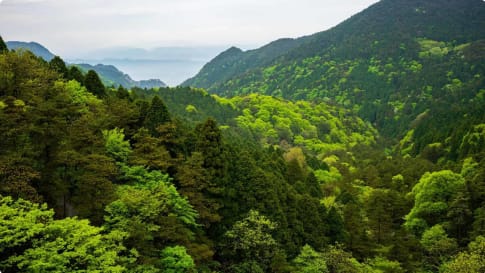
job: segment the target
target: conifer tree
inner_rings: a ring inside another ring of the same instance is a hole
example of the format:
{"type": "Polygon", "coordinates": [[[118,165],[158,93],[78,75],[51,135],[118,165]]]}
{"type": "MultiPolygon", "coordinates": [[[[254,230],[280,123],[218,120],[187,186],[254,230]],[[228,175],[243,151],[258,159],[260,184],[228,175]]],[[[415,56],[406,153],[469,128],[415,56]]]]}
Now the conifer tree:
{"type": "Polygon", "coordinates": [[[152,135],[157,136],[159,135],[157,131],[158,127],[163,124],[171,121],[171,118],[167,108],[163,101],[156,95],[152,100],[144,121],[144,127],[148,129],[152,135]]]}
{"type": "Polygon", "coordinates": [[[88,91],[95,95],[99,98],[106,96],[106,93],[105,88],[102,82],[97,73],[93,70],[89,70],[84,80],[84,84],[88,91]]]}
{"type": "Polygon", "coordinates": [[[83,84],[84,84],[84,76],[81,71],[80,71],[78,67],[74,66],[70,66],[68,72],[68,76],[66,77],[70,80],[75,80],[80,83],[83,84]]]}
{"type": "Polygon", "coordinates": [[[51,68],[52,69],[59,73],[63,78],[68,78],[68,76],[69,72],[65,63],[59,56],[55,56],[49,63],[49,65],[51,68]]]}
{"type": "Polygon", "coordinates": [[[8,51],[8,48],[1,36],[0,37],[0,53],[2,53],[8,51]]]}
{"type": "Polygon", "coordinates": [[[204,157],[204,161],[203,165],[209,172],[211,176],[217,179],[221,179],[225,177],[226,173],[226,163],[223,146],[221,132],[217,125],[215,119],[209,118],[201,125],[197,126],[196,131],[198,138],[196,145],[196,150],[202,153],[204,157]]]}

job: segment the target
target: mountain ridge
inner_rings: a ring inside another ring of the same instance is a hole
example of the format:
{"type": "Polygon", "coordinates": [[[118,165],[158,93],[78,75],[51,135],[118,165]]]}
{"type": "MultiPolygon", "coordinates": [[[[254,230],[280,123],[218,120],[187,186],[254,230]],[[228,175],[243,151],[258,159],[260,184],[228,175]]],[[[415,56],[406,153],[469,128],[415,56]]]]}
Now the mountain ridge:
{"type": "MultiPolygon", "coordinates": [[[[455,157],[459,156],[460,143],[469,130],[484,120],[481,93],[485,86],[485,70],[482,50],[485,37],[485,2],[476,0],[459,1],[455,0],[426,1],[418,0],[405,1],[395,0],[382,0],[331,29],[308,36],[297,46],[263,64],[248,69],[243,65],[232,69],[242,73],[234,73],[223,81],[216,78],[223,66],[214,59],[210,66],[211,70],[206,67],[186,84],[197,83],[193,87],[205,87],[209,92],[228,97],[256,93],[296,100],[322,101],[341,105],[354,111],[361,117],[375,125],[384,136],[395,141],[410,135],[416,139],[414,146],[407,150],[417,155],[433,143],[443,143],[447,139],[450,152],[455,157]]],[[[244,58],[233,60],[236,64],[248,56],[246,51],[244,58]]],[[[257,51],[250,54],[262,53],[257,51]]]]}
{"type": "Polygon", "coordinates": [[[35,54],[35,55],[40,57],[47,61],[49,61],[55,57],[56,56],[45,47],[39,43],[35,42],[10,41],[6,42],[7,47],[11,50],[26,49],[30,51],[35,54]]]}
{"type": "MultiPolygon", "coordinates": [[[[296,39],[288,38],[282,38],[274,41],[257,49],[243,51],[238,48],[233,46],[219,54],[211,61],[204,66],[201,71],[207,70],[212,71],[217,71],[219,80],[215,80],[218,84],[236,75],[245,73],[252,69],[270,62],[298,46],[305,40],[305,37],[296,39]],[[216,70],[218,66],[223,66],[223,71],[216,70]]],[[[210,81],[214,79],[206,81],[198,81],[196,76],[187,80],[182,83],[183,86],[196,85],[199,87],[206,88],[210,87],[210,81]]],[[[208,74],[210,72],[204,72],[208,74]]]]}
{"type": "MultiPolygon", "coordinates": [[[[91,69],[97,72],[105,85],[120,85],[126,88],[138,87],[141,88],[158,88],[167,86],[164,82],[159,79],[152,79],[136,81],[132,79],[129,75],[121,71],[113,65],[98,64],[94,66],[87,64],[68,64],[70,65],[74,65],[79,67],[86,72],[91,69]]],[[[6,44],[9,49],[14,50],[22,49],[31,51],[32,53],[46,61],[51,60],[56,56],[44,46],[39,43],[35,42],[7,41],[6,44]]]]}
{"type": "Polygon", "coordinates": [[[99,64],[95,65],[85,64],[72,64],[78,67],[83,71],[86,72],[89,70],[93,70],[97,72],[100,76],[104,84],[108,86],[111,85],[120,85],[126,88],[130,88],[134,87],[145,88],[149,89],[152,88],[166,87],[167,86],[164,82],[159,79],[153,79],[143,80],[137,81],[132,79],[129,75],[124,73],[117,68],[113,65],[109,65],[99,64]]]}
{"type": "MultiPolygon", "coordinates": [[[[344,29],[352,29],[363,25],[363,34],[371,35],[377,38],[382,38],[383,35],[372,31],[376,26],[386,29],[383,33],[387,34],[398,25],[405,25],[400,20],[406,20],[411,21],[416,20],[420,23],[413,25],[408,23],[408,29],[405,33],[409,38],[414,36],[410,34],[410,31],[414,31],[425,38],[442,41],[450,41],[450,39],[444,39],[444,37],[459,37],[453,39],[455,42],[464,43],[472,39],[485,39],[485,32],[480,30],[485,28],[485,21],[479,19],[485,17],[485,4],[481,0],[449,1],[441,1],[441,3],[453,3],[457,9],[469,8],[467,16],[461,17],[460,25],[449,24],[453,30],[451,34],[448,28],[446,31],[437,31],[437,27],[432,25],[425,29],[419,30],[428,21],[419,19],[420,17],[427,18],[424,15],[428,14],[430,9],[432,14],[437,12],[431,8],[441,7],[437,1],[429,3],[427,1],[419,0],[404,1],[396,0],[382,0],[359,13],[352,16],[336,26],[327,30],[298,38],[289,40],[297,41],[298,45],[287,52],[278,56],[281,57],[281,61],[287,61],[296,58],[304,58],[313,55],[322,54],[321,50],[327,49],[332,43],[341,42],[339,43],[348,42],[348,36],[359,36],[354,33],[345,33],[344,29]],[[390,12],[394,12],[398,15],[398,21],[391,20],[392,24],[383,21],[384,19],[377,16],[370,16],[370,12],[390,12]],[[480,8],[471,8],[466,5],[473,3],[480,8]],[[415,17],[409,16],[414,14],[415,17]]],[[[198,74],[184,82],[184,85],[192,85],[209,89],[214,89],[219,82],[209,83],[208,86],[201,86],[194,84],[200,81],[200,76],[207,74],[206,65],[198,74]]],[[[249,51],[242,52],[245,58],[250,55],[269,47],[273,44],[283,39],[279,39],[257,49],[249,51]]],[[[398,51],[401,46],[391,39],[389,47],[395,47],[398,51]]],[[[362,49],[346,50],[346,54],[356,52],[360,53],[362,49]]],[[[213,65],[211,66],[220,65],[213,62],[218,61],[218,56],[208,63],[213,65]]],[[[439,16],[440,19],[451,18],[447,15],[439,16]]],[[[239,74],[235,73],[233,77],[239,76],[244,73],[239,74]]],[[[274,58],[268,61],[279,61],[274,58]]],[[[456,17],[456,14],[451,14],[451,17],[456,17]]],[[[248,70],[242,69],[243,73],[248,70]]],[[[364,37],[366,40],[370,37],[364,37]]],[[[227,52],[230,48],[222,53],[227,52]]]]}

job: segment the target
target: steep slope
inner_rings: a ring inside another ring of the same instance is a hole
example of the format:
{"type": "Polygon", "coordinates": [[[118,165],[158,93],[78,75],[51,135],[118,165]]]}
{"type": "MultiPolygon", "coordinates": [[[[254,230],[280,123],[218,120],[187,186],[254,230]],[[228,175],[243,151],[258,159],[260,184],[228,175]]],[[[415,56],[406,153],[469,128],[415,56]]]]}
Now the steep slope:
{"type": "Polygon", "coordinates": [[[262,67],[268,67],[270,62],[274,64],[290,62],[316,56],[322,56],[332,59],[342,59],[380,57],[415,57],[419,51],[419,45],[415,38],[426,38],[432,40],[461,44],[485,38],[485,4],[479,0],[451,1],[445,0],[433,1],[413,0],[409,1],[395,0],[383,0],[360,13],[352,17],[330,30],[297,39],[282,39],[271,43],[259,49],[243,52],[236,48],[231,48],[222,53],[205,66],[196,76],[188,80],[183,84],[206,88],[217,93],[225,92],[232,93],[226,86],[219,83],[232,79],[244,77],[251,78],[246,72],[253,69],[258,70],[262,67]]]}
{"type": "Polygon", "coordinates": [[[383,0],[332,29],[306,37],[300,45],[265,64],[249,69],[222,81],[205,68],[191,81],[195,83],[214,78],[210,85],[201,85],[211,92],[227,96],[254,93],[259,93],[292,99],[321,100],[342,105],[353,110],[376,126],[384,136],[401,138],[406,134],[413,135],[417,143],[410,150],[411,154],[424,150],[428,144],[447,141],[449,146],[453,146],[454,156],[459,156],[458,151],[464,136],[471,129],[485,120],[483,108],[483,90],[485,86],[485,61],[483,52],[485,48],[485,2],[477,0],[453,0],[421,1],[383,0]]]}
{"type": "Polygon", "coordinates": [[[40,44],[35,42],[31,42],[11,41],[7,41],[6,44],[9,49],[12,50],[22,49],[31,51],[31,52],[47,61],[49,61],[54,58],[55,55],[52,53],[46,48],[40,44]]]}
{"type": "Polygon", "coordinates": [[[136,87],[145,88],[151,88],[166,87],[167,85],[159,79],[155,79],[136,81],[131,78],[128,74],[125,74],[112,65],[108,65],[98,64],[94,66],[87,64],[74,64],[84,71],[93,70],[97,72],[100,76],[104,84],[108,86],[114,85],[116,86],[120,85],[126,88],[136,87]]]}
{"type": "Polygon", "coordinates": [[[231,78],[249,71],[255,68],[266,65],[278,57],[301,45],[305,40],[305,38],[293,39],[286,38],[284,39],[280,39],[258,49],[245,51],[235,47],[231,47],[217,56],[210,62],[203,67],[199,74],[192,78],[185,81],[182,85],[185,86],[195,86],[205,88],[209,88],[214,85],[220,84],[231,78]]]}

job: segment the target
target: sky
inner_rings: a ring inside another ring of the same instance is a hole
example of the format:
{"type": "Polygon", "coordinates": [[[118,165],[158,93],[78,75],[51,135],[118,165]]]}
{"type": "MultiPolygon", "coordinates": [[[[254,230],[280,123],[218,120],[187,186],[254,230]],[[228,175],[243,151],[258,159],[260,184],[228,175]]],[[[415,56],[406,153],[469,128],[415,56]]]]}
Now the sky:
{"type": "Polygon", "coordinates": [[[159,47],[229,46],[234,45],[247,49],[256,48],[282,37],[295,38],[328,29],[332,27],[376,2],[378,0],[0,0],[0,35],[7,41],[37,41],[56,54],[68,58],[76,58],[79,54],[105,48],[118,47],[132,47],[149,49],[159,47]]]}

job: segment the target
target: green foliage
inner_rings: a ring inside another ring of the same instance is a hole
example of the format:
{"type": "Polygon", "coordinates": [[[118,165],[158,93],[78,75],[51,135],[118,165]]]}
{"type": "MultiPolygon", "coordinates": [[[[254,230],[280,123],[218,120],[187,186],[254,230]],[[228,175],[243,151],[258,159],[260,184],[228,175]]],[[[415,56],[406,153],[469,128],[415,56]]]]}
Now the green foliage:
{"type": "Polygon", "coordinates": [[[399,262],[393,261],[389,261],[388,259],[380,257],[376,257],[372,259],[367,261],[367,263],[372,269],[371,273],[372,272],[379,273],[403,273],[405,272],[402,268],[399,262]]]}
{"type": "Polygon", "coordinates": [[[248,261],[255,261],[264,269],[268,267],[270,262],[274,255],[277,244],[272,235],[273,230],[278,226],[263,215],[260,215],[258,211],[251,210],[244,219],[235,223],[230,230],[225,233],[226,242],[225,245],[226,250],[231,256],[248,261]]]}
{"type": "Polygon", "coordinates": [[[47,209],[46,205],[33,204],[27,201],[21,200],[14,201],[11,197],[1,197],[0,202],[1,206],[0,227],[2,235],[0,251],[0,266],[7,271],[18,269],[25,272],[126,272],[125,264],[130,264],[134,260],[128,256],[121,256],[127,249],[121,244],[126,234],[123,232],[116,232],[106,233],[100,228],[91,226],[87,220],[79,220],[75,218],[67,218],[60,220],[53,220],[53,211],[47,209]]]}
{"type": "Polygon", "coordinates": [[[419,55],[420,58],[442,58],[442,57],[447,55],[449,50],[444,42],[440,42],[427,39],[418,39],[418,42],[421,48],[419,55]]]}
{"type": "MultiPolygon", "coordinates": [[[[244,52],[233,48],[217,56],[193,78],[183,84],[206,88],[210,92],[230,97],[247,95],[252,92],[296,101],[302,99],[317,102],[328,102],[350,109],[378,129],[384,137],[401,138],[410,130],[414,131],[411,141],[413,146],[404,146],[403,154],[418,155],[431,143],[442,143],[438,156],[454,160],[458,157],[464,158],[484,146],[476,145],[460,147],[463,137],[483,121],[483,92],[485,69],[483,65],[483,44],[485,24],[480,20],[469,20],[485,16],[483,5],[477,1],[456,1],[448,3],[409,1],[405,2],[381,1],[332,29],[294,40],[275,41],[261,48],[244,52]],[[252,56],[263,56],[262,61],[254,61],[252,56]],[[267,55],[268,48],[274,48],[274,53],[267,55]]],[[[293,138],[292,131],[287,129],[285,121],[277,121],[283,128],[269,127],[263,113],[260,117],[251,112],[253,119],[245,115],[237,121],[250,125],[250,129],[265,136],[263,140],[279,144],[279,138],[293,138]]]]}
{"type": "Polygon", "coordinates": [[[485,258],[485,239],[483,236],[479,236],[474,241],[469,244],[469,251],[461,252],[457,255],[450,261],[443,263],[440,268],[440,272],[447,273],[477,273],[485,271],[485,266],[483,262],[485,258]]]}
{"type": "Polygon", "coordinates": [[[18,247],[21,246],[34,238],[43,231],[46,223],[52,219],[54,212],[47,209],[47,205],[33,204],[27,201],[20,199],[16,201],[11,197],[1,197],[1,208],[0,213],[1,225],[0,225],[2,237],[0,240],[0,252],[4,252],[10,248],[18,247]]]}
{"type": "Polygon", "coordinates": [[[149,263],[158,257],[157,251],[168,245],[175,244],[187,245],[193,236],[191,228],[195,227],[197,214],[192,208],[185,198],[181,197],[175,188],[170,182],[168,176],[156,171],[149,171],[140,166],[122,166],[123,179],[132,185],[119,186],[117,193],[117,199],[106,207],[105,226],[107,230],[128,232],[126,245],[135,249],[139,252],[141,260],[149,263]]]}
{"type": "Polygon", "coordinates": [[[355,273],[363,271],[363,267],[358,261],[354,259],[350,253],[346,252],[338,245],[336,246],[330,246],[323,254],[324,259],[326,263],[329,272],[346,273],[355,273]]]}
{"type": "Polygon", "coordinates": [[[9,50],[8,49],[8,48],[4,41],[2,37],[0,35],[0,53],[2,53],[9,50]]]}
{"type": "Polygon", "coordinates": [[[256,139],[260,140],[265,145],[276,145],[283,146],[287,144],[301,146],[307,151],[319,156],[335,151],[345,149],[360,144],[370,145],[374,143],[376,133],[372,127],[361,120],[350,115],[343,109],[335,108],[323,103],[315,104],[303,101],[294,102],[277,99],[272,97],[252,94],[246,97],[235,97],[231,99],[231,103],[241,110],[243,115],[236,117],[237,125],[250,131],[256,139]]]}
{"type": "Polygon", "coordinates": [[[127,140],[124,140],[125,136],[122,129],[116,128],[112,130],[103,130],[103,136],[105,140],[105,146],[108,154],[118,162],[126,162],[129,156],[132,152],[130,144],[127,140]]]}
{"type": "Polygon", "coordinates": [[[195,150],[203,155],[203,167],[207,170],[210,177],[216,180],[215,184],[222,188],[226,176],[227,164],[225,157],[224,148],[222,141],[222,135],[220,130],[217,125],[216,121],[210,118],[203,123],[198,125],[195,130],[197,135],[195,146],[195,150]]]}
{"type": "Polygon", "coordinates": [[[18,268],[23,269],[28,272],[49,271],[54,272],[84,272],[88,271],[109,272],[125,272],[126,268],[121,264],[119,254],[126,249],[120,244],[125,235],[123,232],[113,232],[109,234],[103,235],[100,228],[90,226],[87,220],[80,220],[69,218],[61,220],[54,221],[47,226],[40,240],[39,239],[34,241],[32,248],[28,249],[21,255],[9,259],[9,263],[16,264],[18,268]]]}
{"type": "Polygon", "coordinates": [[[473,129],[466,133],[463,137],[462,141],[460,145],[460,152],[461,154],[466,155],[478,154],[483,151],[483,147],[485,147],[485,124],[481,124],[473,126],[473,129]]]}
{"type": "Polygon", "coordinates": [[[188,105],[187,105],[186,109],[185,107],[186,112],[191,113],[197,113],[198,111],[196,107],[190,104],[188,105]]]}
{"type": "MultiPolygon", "coordinates": [[[[159,171],[150,171],[142,166],[127,166],[125,165],[120,168],[123,175],[123,180],[132,185],[120,187],[119,190],[120,197],[125,197],[129,199],[127,194],[132,190],[135,191],[139,190],[141,195],[148,194],[153,191],[158,197],[152,195],[152,198],[158,199],[157,201],[147,205],[153,206],[153,209],[157,207],[163,211],[170,211],[169,215],[175,216],[184,223],[188,225],[195,225],[195,221],[197,214],[192,208],[185,198],[179,195],[171,180],[167,174],[164,174],[159,171]]],[[[151,213],[148,210],[147,213],[151,213]]]]}
{"type": "Polygon", "coordinates": [[[67,67],[65,63],[59,56],[55,56],[54,58],[49,61],[49,65],[51,69],[59,73],[62,77],[67,79],[69,75],[69,72],[67,67]]]}
{"type": "Polygon", "coordinates": [[[203,168],[203,155],[198,152],[194,152],[184,165],[180,166],[176,178],[179,185],[180,193],[187,197],[189,201],[197,211],[199,215],[199,222],[206,227],[210,227],[211,224],[219,222],[222,219],[218,212],[222,205],[212,196],[218,193],[220,189],[215,182],[215,179],[210,177],[207,169],[203,168]]]}
{"type": "MultiPolygon", "coordinates": [[[[454,43],[441,33],[429,31],[415,18],[428,38],[418,39],[411,35],[388,41],[389,30],[367,32],[375,22],[364,16],[359,19],[367,24],[345,23],[364,35],[339,37],[320,34],[309,40],[282,40],[262,50],[244,53],[234,49],[219,57],[228,65],[217,90],[246,94],[255,91],[274,96],[254,95],[226,98],[209,95],[205,90],[186,88],[134,89],[110,88],[104,95],[93,94],[84,77],[71,67],[62,79],[59,69],[65,72],[59,58],[47,64],[28,52],[3,52],[0,56],[0,193],[9,196],[0,201],[0,267],[8,272],[77,271],[138,272],[402,272],[470,270],[480,272],[482,256],[479,247],[485,227],[485,173],[483,157],[483,43],[473,42],[466,32],[454,43]],[[463,246],[476,239],[469,249],[454,256],[463,246]],[[45,201],[48,205],[33,204],[17,198],[23,198],[38,203],[45,201]],[[292,51],[299,46],[306,50],[292,51]]],[[[421,16],[429,4],[421,1],[418,8],[402,9],[406,16],[421,16]]],[[[382,0],[378,5],[405,7],[408,3],[382,0]]]]}
{"type": "Polygon", "coordinates": [[[165,273],[182,273],[195,272],[195,265],[193,260],[191,256],[187,254],[185,247],[181,246],[175,246],[173,247],[167,247],[162,250],[161,255],[161,260],[163,271],[165,273]]]}
{"type": "Polygon", "coordinates": [[[269,44],[257,50],[253,50],[244,52],[240,49],[235,47],[230,48],[220,54],[213,60],[207,64],[204,68],[205,77],[200,77],[199,75],[184,82],[182,85],[188,86],[191,85],[206,88],[211,87],[215,83],[219,83],[229,79],[234,76],[251,70],[251,69],[267,63],[282,55],[291,49],[296,47],[301,44],[302,41],[298,41],[291,39],[280,39],[269,44]]]}
{"type": "Polygon", "coordinates": [[[94,70],[89,70],[86,75],[84,79],[84,85],[87,89],[90,92],[99,98],[102,98],[106,96],[106,92],[105,88],[98,75],[94,70]]]}
{"type": "Polygon", "coordinates": [[[85,73],[90,70],[95,71],[99,76],[102,82],[106,86],[112,86],[116,88],[120,87],[127,88],[155,88],[164,87],[167,85],[158,79],[143,80],[137,81],[133,80],[130,76],[121,71],[113,65],[98,64],[93,66],[89,64],[84,63],[82,64],[76,64],[72,65],[85,73]]]}
{"type": "Polygon", "coordinates": [[[307,245],[305,245],[302,249],[299,255],[293,260],[296,269],[297,270],[293,272],[304,273],[324,273],[329,272],[326,263],[322,254],[317,252],[307,245]]]}
{"type": "Polygon", "coordinates": [[[451,171],[447,170],[437,172],[424,174],[418,183],[413,187],[412,194],[415,201],[414,206],[408,215],[406,215],[406,221],[405,226],[409,229],[418,234],[422,233],[429,227],[437,224],[442,223],[446,220],[446,213],[452,200],[453,200],[457,192],[463,189],[465,185],[465,182],[462,176],[451,171]]]}
{"type": "Polygon", "coordinates": [[[448,236],[442,226],[438,224],[430,228],[423,233],[421,241],[420,241],[425,250],[433,254],[437,254],[441,256],[449,253],[454,251],[457,247],[456,242],[452,239],[448,238],[448,236]]]}
{"type": "Polygon", "coordinates": [[[218,122],[225,124],[234,124],[233,118],[237,115],[237,112],[232,105],[222,99],[214,95],[209,95],[205,90],[179,86],[174,88],[159,88],[158,90],[132,89],[132,93],[137,96],[149,99],[155,96],[159,96],[163,101],[172,115],[191,123],[199,123],[203,122],[209,118],[216,118],[218,122]],[[196,113],[192,111],[192,107],[187,107],[191,105],[198,111],[196,113]]]}
{"type": "Polygon", "coordinates": [[[171,165],[171,157],[166,147],[162,145],[160,139],[152,136],[147,129],[142,128],[134,135],[133,140],[135,140],[132,157],[130,157],[130,163],[134,165],[140,165],[145,166],[151,169],[166,171],[171,165]]]}
{"type": "Polygon", "coordinates": [[[152,100],[149,108],[146,114],[144,122],[144,127],[148,129],[153,136],[158,136],[157,128],[161,125],[170,121],[171,119],[170,115],[167,108],[161,99],[156,95],[152,100]]]}
{"type": "Polygon", "coordinates": [[[84,83],[84,76],[81,71],[80,69],[75,66],[70,66],[68,72],[68,79],[72,80],[76,80],[79,83],[84,83]]]}

